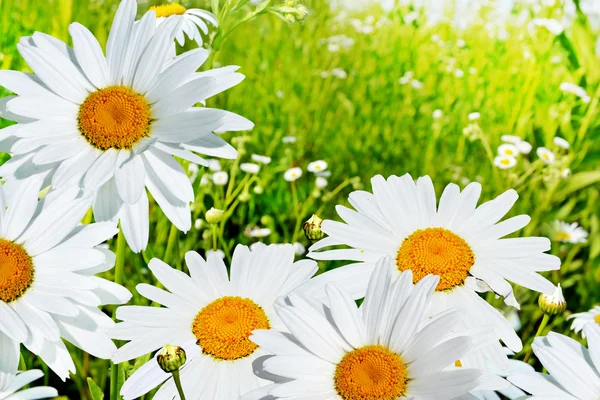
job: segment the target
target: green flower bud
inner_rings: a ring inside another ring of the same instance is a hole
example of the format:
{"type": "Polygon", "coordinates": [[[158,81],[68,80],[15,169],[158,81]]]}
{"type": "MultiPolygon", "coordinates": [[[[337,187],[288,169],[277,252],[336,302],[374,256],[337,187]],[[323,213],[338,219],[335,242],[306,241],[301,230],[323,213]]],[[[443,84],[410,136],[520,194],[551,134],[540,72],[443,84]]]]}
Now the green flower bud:
{"type": "Polygon", "coordinates": [[[322,239],[325,235],[321,229],[321,225],[323,220],[319,218],[316,214],[313,214],[309,220],[304,223],[303,228],[306,238],[314,241],[322,239]]]}
{"type": "Polygon", "coordinates": [[[157,361],[159,365],[164,372],[171,373],[178,370],[185,364],[186,360],[186,353],[184,349],[178,346],[174,346],[167,344],[161,350],[157,356],[157,361]]]}
{"type": "Polygon", "coordinates": [[[560,284],[555,288],[555,292],[550,295],[546,294],[542,294],[539,296],[538,303],[541,310],[545,313],[549,315],[555,315],[561,313],[565,310],[567,305],[564,297],[562,291],[560,284]]]}
{"type": "Polygon", "coordinates": [[[205,217],[206,221],[211,224],[215,224],[221,222],[223,219],[224,215],[224,211],[213,207],[207,211],[205,217]]]}

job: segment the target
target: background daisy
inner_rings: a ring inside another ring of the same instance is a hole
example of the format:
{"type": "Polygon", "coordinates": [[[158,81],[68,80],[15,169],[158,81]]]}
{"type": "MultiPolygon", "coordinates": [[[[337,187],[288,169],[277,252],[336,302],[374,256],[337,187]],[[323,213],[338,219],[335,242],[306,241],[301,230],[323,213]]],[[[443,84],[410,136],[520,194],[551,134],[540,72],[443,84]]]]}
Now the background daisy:
{"type": "MultiPolygon", "coordinates": [[[[167,344],[179,345],[187,351],[187,362],[181,371],[182,386],[189,400],[237,400],[241,394],[264,385],[265,381],[254,376],[252,363],[267,352],[247,339],[255,328],[270,329],[283,327],[272,305],[279,296],[284,296],[310,278],[317,270],[316,262],[308,260],[294,262],[294,247],[290,245],[261,246],[251,251],[248,247],[239,245],[234,252],[229,278],[223,259],[210,253],[206,261],[195,252],[188,252],[185,257],[191,276],[174,269],[157,259],[150,260],[149,269],[169,292],[146,284],[137,285],[137,290],[143,296],[166,307],[125,306],[117,309],[117,318],[123,321],[113,331],[113,338],[130,341],[119,349],[113,358],[114,363],[126,361],[156,350],[167,344]]],[[[123,386],[121,393],[125,399],[135,399],[164,382],[155,398],[173,398],[177,392],[170,374],[164,373],[152,358],[136,371],[123,386]]]]}
{"type": "Polygon", "coordinates": [[[0,83],[18,96],[5,98],[0,104],[2,117],[20,122],[6,133],[5,150],[14,156],[0,167],[0,177],[9,180],[20,179],[35,175],[43,175],[53,190],[78,185],[95,193],[93,208],[96,221],[119,221],[130,248],[137,253],[146,248],[149,234],[149,204],[146,187],[167,217],[179,230],[186,232],[191,228],[190,202],[194,200],[193,187],[181,165],[172,156],[203,165],[207,164],[197,153],[218,157],[236,158],[236,150],[212,132],[252,129],[253,124],[244,118],[223,110],[192,106],[241,82],[244,78],[234,66],[195,73],[209,55],[205,49],[192,50],[173,59],[168,55],[172,40],[182,22],[176,17],[169,18],[156,29],[153,10],[135,24],[136,0],[122,0],[115,17],[108,38],[106,58],[102,52],[99,43],[88,29],[77,23],[70,24],[69,30],[74,44],[73,48],[50,36],[37,32],[21,39],[17,48],[35,75],[14,71],[0,71],[0,83]]]}
{"type": "Polygon", "coordinates": [[[94,356],[109,359],[117,349],[105,331],[115,323],[96,307],[106,304],[123,304],[131,298],[130,292],[121,286],[93,275],[112,269],[116,255],[98,245],[115,235],[117,229],[110,223],[78,224],[91,206],[92,197],[77,197],[78,189],[50,193],[38,202],[38,195],[43,182],[40,176],[24,181],[13,181],[0,186],[0,391],[9,387],[17,370],[21,344],[38,356],[64,381],[71,372],[75,373],[75,365],[61,337],[94,356]]]}
{"type": "Polygon", "coordinates": [[[586,230],[579,226],[578,222],[570,223],[562,221],[557,220],[552,223],[550,227],[550,233],[553,240],[561,242],[574,243],[585,243],[589,234],[586,230]]]}
{"type": "Polygon", "coordinates": [[[533,346],[534,353],[550,375],[533,372],[515,374],[508,377],[511,382],[533,396],[534,399],[588,400],[600,398],[600,327],[593,325],[585,325],[584,330],[588,340],[588,348],[584,347],[576,341],[566,336],[552,332],[545,337],[536,337],[533,346]]]}
{"type": "MultiPolygon", "coordinates": [[[[346,223],[327,220],[322,223],[322,230],[329,236],[311,246],[309,256],[318,260],[352,260],[358,262],[328,272],[310,281],[310,293],[317,295],[327,282],[335,282],[345,287],[355,299],[365,295],[367,280],[378,258],[388,255],[395,260],[394,275],[411,269],[415,283],[428,274],[440,275],[440,280],[432,301],[431,312],[435,313],[454,307],[463,309],[467,315],[462,322],[466,329],[488,324],[493,325],[497,336],[512,350],[518,353],[522,348],[521,340],[503,315],[479,296],[476,292],[492,291],[503,297],[507,305],[518,307],[510,281],[539,292],[553,293],[554,285],[536,272],[559,269],[560,265],[558,257],[543,253],[551,248],[548,238],[536,237],[501,239],[503,237],[524,227],[531,219],[526,215],[521,215],[499,222],[519,197],[514,190],[509,190],[496,198],[477,207],[482,185],[472,182],[461,192],[457,185],[449,184],[443,192],[438,206],[432,181],[427,175],[415,181],[407,174],[401,177],[392,176],[386,180],[380,174],[372,179],[373,194],[363,191],[351,192],[349,202],[357,211],[337,205],[338,214],[346,223]],[[351,248],[319,251],[325,247],[345,245],[351,248]]],[[[470,360],[484,368],[484,357],[501,369],[507,368],[507,360],[499,343],[482,350],[483,358],[470,360]]]]}
{"type": "Polygon", "coordinates": [[[449,330],[461,320],[461,310],[452,310],[428,320],[426,311],[435,287],[439,281],[438,277],[428,276],[413,287],[412,274],[409,270],[392,283],[391,258],[387,257],[380,260],[369,282],[366,296],[360,310],[346,291],[334,284],[326,287],[328,306],[300,295],[291,294],[287,305],[279,305],[276,310],[290,334],[274,330],[255,330],[251,340],[275,355],[260,360],[258,376],[275,376],[275,384],[249,394],[242,399],[298,399],[301,395],[305,398],[328,400],[386,399],[390,400],[402,398],[443,400],[457,398],[480,384],[480,370],[454,367],[455,361],[469,352],[473,343],[471,338],[459,334],[451,335],[449,330]]]}
{"type": "Polygon", "coordinates": [[[573,320],[571,327],[572,330],[577,333],[581,333],[585,339],[585,334],[583,330],[583,327],[588,324],[595,324],[600,326],[600,306],[596,306],[586,312],[576,313],[569,316],[566,320],[573,320]]]}

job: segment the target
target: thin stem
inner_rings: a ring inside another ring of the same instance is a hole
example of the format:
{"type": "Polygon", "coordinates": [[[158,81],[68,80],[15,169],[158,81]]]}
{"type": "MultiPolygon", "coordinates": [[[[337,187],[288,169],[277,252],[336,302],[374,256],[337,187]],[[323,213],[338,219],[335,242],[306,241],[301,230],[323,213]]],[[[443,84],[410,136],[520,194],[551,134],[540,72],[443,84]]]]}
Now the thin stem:
{"type": "Polygon", "coordinates": [[[173,378],[179,394],[181,400],[186,400],[183,389],[181,383],[179,370],[177,370],[172,372],[173,378]]]}
{"type": "Polygon", "coordinates": [[[177,264],[178,269],[179,267],[179,257],[175,258],[173,254],[177,245],[179,231],[175,225],[171,224],[168,238],[167,247],[163,258],[165,263],[170,264],[174,260],[177,264]]]}
{"type": "MultiPolygon", "coordinates": [[[[549,315],[545,313],[543,318],[534,337],[534,338],[541,335],[546,326],[548,322],[550,317],[549,315]]],[[[532,346],[533,342],[532,340],[532,343],[523,361],[527,363],[532,354],[533,350],[532,346]]]]}
{"type": "MultiPolygon", "coordinates": [[[[123,281],[126,243],[122,229],[119,229],[117,240],[116,258],[114,278],[114,282],[120,285],[123,281]]],[[[116,400],[119,398],[118,377],[118,371],[119,367],[118,364],[113,364],[111,368],[110,380],[110,400],[116,400]]],[[[113,315],[113,320],[116,316],[116,309],[113,315]]]]}
{"type": "Polygon", "coordinates": [[[217,224],[215,223],[213,223],[211,227],[212,228],[212,232],[213,250],[217,251],[217,224]]]}

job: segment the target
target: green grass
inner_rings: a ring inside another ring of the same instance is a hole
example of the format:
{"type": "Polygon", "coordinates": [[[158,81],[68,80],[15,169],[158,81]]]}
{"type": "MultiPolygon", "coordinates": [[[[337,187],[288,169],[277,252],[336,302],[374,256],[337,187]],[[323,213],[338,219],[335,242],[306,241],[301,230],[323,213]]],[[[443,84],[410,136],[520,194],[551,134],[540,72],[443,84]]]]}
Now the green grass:
{"type": "MultiPolygon", "coordinates": [[[[221,163],[233,178],[228,187],[200,186],[196,179],[197,199],[194,205],[194,219],[201,218],[211,206],[226,209],[228,218],[218,226],[217,245],[229,255],[235,243],[251,244],[254,240],[243,235],[247,226],[266,226],[274,232],[262,241],[269,243],[299,241],[308,246],[299,227],[314,211],[324,218],[336,218],[334,204],[347,204],[347,195],[354,187],[369,190],[371,176],[411,173],[415,177],[427,174],[433,178],[438,194],[448,182],[481,181],[484,201],[514,187],[521,197],[509,215],[530,214],[533,219],[523,232],[528,235],[547,235],[547,224],[556,219],[579,222],[591,234],[587,245],[553,244],[552,252],[563,259],[562,269],[549,277],[556,283],[561,282],[568,301],[568,312],[551,320],[549,327],[560,332],[568,332],[567,313],[584,311],[600,301],[600,233],[599,208],[600,169],[599,72],[593,37],[584,18],[577,19],[574,27],[556,38],[542,28],[531,34],[526,26],[507,24],[508,40],[492,39],[485,30],[486,17],[460,33],[447,24],[428,26],[422,22],[403,23],[404,9],[384,16],[390,21],[370,34],[358,33],[351,25],[336,18],[325,2],[310,2],[310,15],[304,24],[289,25],[272,15],[261,16],[234,31],[213,59],[214,65],[238,64],[247,80],[209,103],[239,113],[256,123],[254,131],[241,135],[225,134],[229,141],[238,136],[240,159],[221,163]],[[492,161],[503,134],[519,135],[535,147],[528,156],[521,156],[516,167],[503,171],[493,166],[492,161]],[[560,153],[556,166],[547,166],[537,159],[535,148],[544,146],[558,151],[551,141],[555,135],[569,140],[572,149],[560,153]],[[308,162],[319,159],[327,160],[331,172],[328,189],[316,191],[313,176],[305,170],[308,162]],[[237,167],[239,162],[247,162],[253,152],[274,158],[256,177],[246,177],[237,167]],[[332,54],[320,40],[342,33],[354,39],[354,46],[332,54]],[[559,90],[561,82],[580,83],[592,98],[589,104],[559,90]],[[470,140],[462,132],[469,124],[468,113],[481,112],[479,140],[470,140]],[[283,179],[283,172],[294,165],[304,168],[304,176],[295,183],[296,200],[291,185],[283,179]],[[424,85],[420,90],[397,82],[409,70],[424,85]],[[348,78],[321,77],[321,72],[342,67],[348,78]],[[556,176],[566,167],[574,173],[565,180],[556,176]],[[282,136],[297,136],[295,144],[282,143],[282,136]],[[443,118],[434,121],[432,114],[435,109],[443,110],[443,118]],[[436,34],[444,43],[443,48],[431,39],[436,34]],[[455,75],[456,68],[465,72],[461,79],[455,75]],[[457,45],[459,38],[467,44],[462,48],[457,45]]],[[[68,23],[75,21],[85,24],[105,43],[117,1],[51,0],[0,0],[0,66],[4,69],[28,69],[15,49],[19,38],[37,30],[68,40],[68,23]]],[[[151,245],[143,256],[126,251],[126,284],[133,293],[138,282],[156,283],[145,265],[151,256],[166,257],[170,223],[155,206],[151,207],[151,245]]],[[[87,397],[85,377],[90,376],[102,388],[108,389],[108,361],[89,359],[73,347],[73,354],[81,365],[78,376],[63,385],[51,374],[45,378],[72,399],[87,397]]],[[[205,251],[213,246],[213,234],[207,225],[180,235],[166,258],[172,264],[184,268],[181,261],[185,250],[205,251]]],[[[517,298],[521,300],[524,341],[535,333],[540,316],[536,294],[519,288],[517,298]]],[[[384,14],[375,8],[350,17],[364,20],[368,14],[379,20],[384,14]]],[[[31,355],[24,356],[27,368],[40,367],[40,362],[31,355]]],[[[135,295],[132,304],[145,304],[145,299],[135,295]]],[[[321,269],[330,269],[338,264],[322,262],[321,269]]],[[[183,3],[208,8],[207,4],[192,1],[183,3]]],[[[148,7],[141,3],[140,14],[148,7]]],[[[490,298],[500,308],[502,303],[490,298]]]]}

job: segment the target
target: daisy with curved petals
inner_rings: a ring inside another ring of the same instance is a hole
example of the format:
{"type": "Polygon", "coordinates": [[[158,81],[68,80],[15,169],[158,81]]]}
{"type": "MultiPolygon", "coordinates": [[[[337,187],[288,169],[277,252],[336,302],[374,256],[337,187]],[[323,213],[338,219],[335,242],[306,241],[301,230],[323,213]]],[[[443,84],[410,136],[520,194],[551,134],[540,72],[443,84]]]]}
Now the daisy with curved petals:
{"type": "MultiPolygon", "coordinates": [[[[120,307],[117,311],[117,318],[123,321],[116,326],[113,332],[114,339],[129,340],[112,358],[115,363],[126,361],[156,350],[167,344],[178,345],[187,351],[187,363],[182,367],[181,378],[184,391],[188,400],[238,400],[240,395],[269,383],[253,375],[253,361],[267,353],[248,338],[254,329],[277,329],[283,326],[274,309],[274,302],[305,282],[317,272],[317,264],[311,260],[294,261],[294,247],[288,244],[264,246],[251,251],[248,247],[239,245],[234,251],[229,278],[223,260],[213,252],[209,254],[206,261],[196,252],[188,252],[185,257],[191,276],[170,267],[158,259],[152,259],[148,266],[168,292],[146,284],[137,285],[137,290],[142,296],[166,306],[166,308],[131,306],[120,307]]],[[[165,381],[153,399],[172,399],[178,395],[172,376],[162,371],[155,359],[151,359],[132,375],[124,384],[121,393],[126,400],[140,397],[165,381]]]]}
{"type": "Polygon", "coordinates": [[[576,313],[569,316],[566,320],[573,320],[571,328],[575,333],[581,333],[585,339],[585,334],[583,331],[583,327],[588,324],[594,324],[600,326],[600,306],[596,306],[586,312],[576,313]]]}
{"type": "Polygon", "coordinates": [[[170,3],[151,7],[149,11],[154,11],[156,16],[157,25],[161,24],[169,17],[174,16],[181,19],[181,24],[175,35],[176,40],[181,47],[185,44],[185,34],[191,40],[195,41],[200,48],[203,44],[202,34],[207,35],[209,29],[207,23],[212,25],[218,28],[218,20],[211,12],[201,9],[187,9],[183,6],[177,3],[170,3]]]}
{"type": "Polygon", "coordinates": [[[515,374],[508,377],[510,382],[532,395],[529,399],[552,400],[594,400],[600,398],[600,327],[592,325],[587,325],[583,328],[588,339],[588,349],[576,341],[566,336],[552,332],[545,337],[536,337],[532,346],[535,354],[549,374],[545,374],[532,372],[515,374]]]}
{"type": "Polygon", "coordinates": [[[182,167],[172,156],[176,156],[198,164],[207,165],[196,153],[234,159],[237,154],[234,148],[213,133],[229,130],[247,130],[254,125],[249,121],[228,111],[192,106],[241,82],[244,78],[233,66],[196,73],[209,54],[205,49],[195,49],[172,59],[169,54],[175,32],[181,26],[181,19],[170,17],[157,28],[153,10],[135,24],[136,0],[123,0],[118,9],[109,35],[106,58],[97,40],[88,29],[75,22],[69,28],[74,44],[73,48],[50,36],[37,32],[21,39],[17,48],[35,75],[14,71],[0,71],[0,85],[19,95],[0,99],[0,116],[20,122],[2,130],[2,150],[12,153],[13,157],[0,168],[0,176],[6,180],[20,179],[39,174],[46,177],[53,190],[76,185],[95,191],[94,214],[96,221],[114,221],[119,219],[129,246],[137,253],[146,248],[149,232],[148,199],[145,186],[168,218],[179,230],[188,231],[191,227],[190,203],[194,198],[193,187],[182,167]]]}
{"type": "Polygon", "coordinates": [[[468,335],[451,335],[449,329],[460,321],[463,312],[455,309],[429,319],[425,311],[440,278],[433,276],[424,277],[416,286],[412,285],[412,274],[409,270],[392,283],[391,258],[387,257],[380,260],[369,283],[366,298],[360,309],[346,291],[334,284],[327,285],[326,289],[328,306],[299,294],[290,294],[288,304],[278,304],[276,311],[290,333],[273,330],[255,330],[250,340],[275,355],[262,359],[256,374],[274,377],[275,383],[248,394],[242,399],[389,400],[409,398],[417,400],[426,399],[453,399],[465,395],[481,383],[482,372],[476,369],[455,367],[455,362],[471,350],[474,341],[468,335]]]}
{"type": "Polygon", "coordinates": [[[76,369],[61,337],[94,356],[109,359],[117,349],[105,331],[115,323],[96,307],[106,304],[123,304],[131,298],[130,292],[121,286],[95,276],[99,272],[108,271],[115,263],[115,254],[97,246],[116,234],[117,230],[112,223],[78,224],[91,206],[92,197],[78,197],[78,188],[48,194],[38,202],[38,195],[43,182],[40,176],[22,182],[12,181],[0,186],[0,392],[8,388],[17,371],[21,344],[37,355],[64,381],[76,369]]]}
{"type": "MultiPolygon", "coordinates": [[[[463,309],[467,316],[462,322],[467,330],[482,325],[493,325],[498,337],[512,350],[518,353],[523,345],[511,325],[501,313],[479,296],[477,292],[493,291],[504,298],[506,304],[518,307],[510,281],[539,292],[553,293],[554,285],[536,272],[559,269],[561,260],[544,252],[550,249],[550,241],[544,237],[501,238],[522,228],[531,220],[528,215],[520,215],[499,222],[519,197],[514,190],[509,190],[496,198],[477,207],[482,188],[479,183],[471,183],[461,192],[457,185],[451,184],[442,192],[438,207],[433,183],[427,175],[415,181],[407,174],[401,177],[392,176],[386,180],[380,174],[372,179],[373,193],[358,190],[350,194],[349,201],[356,211],[337,205],[338,214],[347,223],[324,221],[321,229],[329,236],[311,246],[309,256],[318,260],[353,260],[358,262],[328,272],[311,280],[307,288],[311,294],[319,294],[327,282],[335,282],[347,288],[354,299],[362,298],[366,291],[366,283],[377,259],[387,255],[395,260],[394,273],[399,275],[403,271],[412,271],[415,283],[430,274],[441,276],[432,300],[431,311],[435,313],[454,307],[463,309]],[[327,246],[347,245],[352,248],[319,251],[327,246]]],[[[500,369],[506,368],[507,359],[499,342],[480,353],[479,364],[484,369],[486,358],[500,369]]]]}
{"type": "Polygon", "coordinates": [[[51,387],[37,387],[24,390],[17,392],[18,390],[43,376],[43,372],[39,370],[31,370],[24,372],[19,372],[10,386],[5,390],[0,390],[0,400],[33,400],[51,398],[58,396],[57,390],[51,387]]]}

